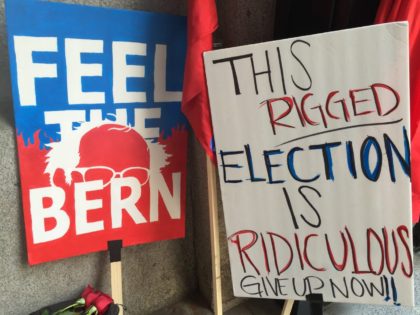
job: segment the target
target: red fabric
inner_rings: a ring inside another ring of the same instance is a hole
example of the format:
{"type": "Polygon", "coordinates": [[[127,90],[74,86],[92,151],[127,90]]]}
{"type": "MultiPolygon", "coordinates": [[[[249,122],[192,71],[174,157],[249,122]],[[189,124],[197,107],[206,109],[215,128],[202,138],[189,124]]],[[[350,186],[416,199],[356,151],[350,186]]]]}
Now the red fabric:
{"type": "Polygon", "coordinates": [[[379,6],[375,22],[380,23],[400,21],[409,21],[409,43],[410,65],[410,94],[411,134],[411,161],[412,191],[413,213],[413,222],[418,222],[420,213],[420,132],[418,126],[420,118],[420,27],[420,1],[416,0],[382,0],[379,6]]]}
{"type": "Polygon", "coordinates": [[[394,2],[394,0],[382,0],[379,5],[375,21],[375,23],[385,23],[387,20],[393,6],[394,2]]]}
{"type": "Polygon", "coordinates": [[[184,82],[182,104],[182,110],[189,122],[197,138],[210,158],[215,162],[215,156],[211,147],[213,134],[212,129],[204,69],[203,59],[202,55],[204,51],[208,51],[212,49],[212,34],[217,28],[217,14],[215,0],[188,0],[188,42],[187,53],[184,77],[184,82]]]}

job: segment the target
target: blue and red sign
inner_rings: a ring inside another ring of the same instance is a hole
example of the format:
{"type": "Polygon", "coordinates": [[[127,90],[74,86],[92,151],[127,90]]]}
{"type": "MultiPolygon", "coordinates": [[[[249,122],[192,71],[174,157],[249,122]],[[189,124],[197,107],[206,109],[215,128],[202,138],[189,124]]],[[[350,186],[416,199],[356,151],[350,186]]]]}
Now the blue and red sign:
{"type": "Polygon", "coordinates": [[[180,110],[183,72],[186,44],[186,21],[184,17],[28,0],[6,0],[6,11],[11,73],[23,202],[29,263],[34,264],[107,249],[107,240],[122,239],[125,246],[183,237],[185,228],[186,155],[187,139],[186,121],[180,110]]]}

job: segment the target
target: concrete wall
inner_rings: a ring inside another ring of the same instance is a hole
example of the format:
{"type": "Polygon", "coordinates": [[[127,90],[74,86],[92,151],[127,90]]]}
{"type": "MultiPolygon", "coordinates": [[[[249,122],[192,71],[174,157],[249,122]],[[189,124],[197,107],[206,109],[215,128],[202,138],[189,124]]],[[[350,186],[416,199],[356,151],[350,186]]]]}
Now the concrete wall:
{"type": "MultiPolygon", "coordinates": [[[[243,0],[218,0],[217,5],[219,21],[219,27],[215,34],[214,41],[224,48],[272,40],[274,25],[276,0],[255,1],[243,0]]],[[[208,301],[212,301],[211,270],[210,262],[211,258],[208,216],[207,184],[204,171],[206,166],[204,153],[195,142],[193,146],[191,171],[194,175],[191,185],[195,189],[191,199],[194,208],[196,253],[198,283],[200,291],[208,301]]],[[[219,189],[218,194],[220,253],[221,253],[222,297],[225,311],[241,301],[233,297],[228,253],[227,250],[226,233],[223,214],[223,209],[219,189]]]]}

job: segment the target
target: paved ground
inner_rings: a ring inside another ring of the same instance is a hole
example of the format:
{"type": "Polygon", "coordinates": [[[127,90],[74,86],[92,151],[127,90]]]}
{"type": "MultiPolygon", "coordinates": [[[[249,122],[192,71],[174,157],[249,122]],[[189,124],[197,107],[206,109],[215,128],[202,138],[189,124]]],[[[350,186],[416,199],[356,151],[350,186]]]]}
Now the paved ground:
{"type": "MultiPolygon", "coordinates": [[[[250,299],[245,301],[239,305],[231,309],[224,314],[227,315],[276,315],[276,314],[280,315],[281,311],[281,302],[278,301],[250,299]]],[[[157,312],[152,315],[213,315],[213,312],[209,310],[209,308],[205,306],[201,303],[196,301],[184,301],[179,303],[168,308],[163,309],[157,312]]]]}
{"type": "MultiPolygon", "coordinates": [[[[420,315],[420,252],[415,255],[415,303],[417,306],[413,308],[403,307],[382,306],[355,304],[335,303],[330,303],[324,306],[324,315],[420,315]]],[[[244,299],[242,303],[235,307],[225,312],[225,315],[280,315],[282,308],[281,301],[262,299],[244,299]]],[[[172,306],[161,310],[152,315],[213,315],[206,303],[198,298],[183,301],[172,306]]],[[[309,306],[302,303],[298,305],[299,310],[293,312],[297,315],[310,315],[309,306]]]]}

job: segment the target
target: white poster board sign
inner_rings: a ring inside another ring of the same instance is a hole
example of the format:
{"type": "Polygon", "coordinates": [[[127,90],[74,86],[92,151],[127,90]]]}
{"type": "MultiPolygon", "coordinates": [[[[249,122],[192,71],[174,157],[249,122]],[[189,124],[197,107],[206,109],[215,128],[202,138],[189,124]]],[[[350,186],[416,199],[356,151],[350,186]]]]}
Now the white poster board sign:
{"type": "Polygon", "coordinates": [[[311,294],[322,294],[324,301],[401,305],[413,305],[413,283],[409,130],[408,27],[406,23],[392,23],[383,25],[328,33],[208,52],[204,57],[215,138],[222,196],[228,239],[234,292],[236,296],[303,300],[311,294]]]}

